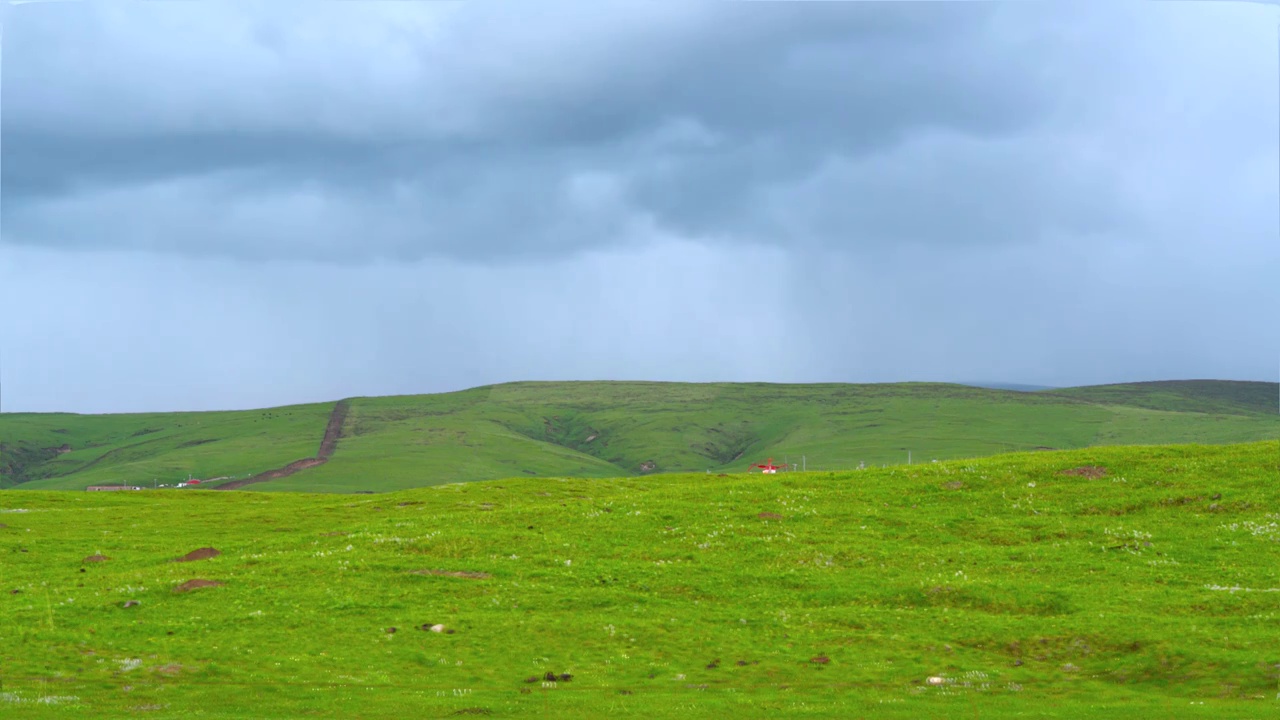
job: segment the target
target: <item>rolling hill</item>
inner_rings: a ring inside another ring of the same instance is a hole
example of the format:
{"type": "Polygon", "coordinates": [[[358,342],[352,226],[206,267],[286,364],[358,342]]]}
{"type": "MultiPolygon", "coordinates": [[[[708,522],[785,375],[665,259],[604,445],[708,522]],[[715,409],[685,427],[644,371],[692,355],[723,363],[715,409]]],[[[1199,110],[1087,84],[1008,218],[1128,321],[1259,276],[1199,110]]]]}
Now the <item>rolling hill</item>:
{"type": "Polygon", "coordinates": [[[1030,392],[933,383],[784,385],[780,384],[607,382],[523,382],[431,395],[369,398],[256,411],[132,415],[0,414],[0,483],[26,489],[81,489],[91,484],[122,483],[148,485],[196,478],[248,489],[338,492],[381,491],[503,477],[617,477],[672,472],[739,472],[769,456],[815,471],[982,456],[1011,451],[1083,448],[1096,445],[1239,442],[1280,438],[1280,414],[1275,413],[1276,383],[1188,381],[1088,387],[1030,392]],[[328,424],[331,437],[320,452],[328,424]]]}
{"type": "MultiPolygon", "coordinates": [[[[320,717],[743,718],[1273,718],[1280,675],[1280,626],[1275,622],[1280,579],[1280,528],[1275,503],[1280,442],[1239,445],[1094,448],[839,472],[660,475],[609,480],[528,478],[447,485],[374,496],[230,492],[0,493],[0,715],[6,718],[120,717],[281,718],[320,717]]],[[[374,403],[379,421],[394,424],[408,400],[374,403]]]]}

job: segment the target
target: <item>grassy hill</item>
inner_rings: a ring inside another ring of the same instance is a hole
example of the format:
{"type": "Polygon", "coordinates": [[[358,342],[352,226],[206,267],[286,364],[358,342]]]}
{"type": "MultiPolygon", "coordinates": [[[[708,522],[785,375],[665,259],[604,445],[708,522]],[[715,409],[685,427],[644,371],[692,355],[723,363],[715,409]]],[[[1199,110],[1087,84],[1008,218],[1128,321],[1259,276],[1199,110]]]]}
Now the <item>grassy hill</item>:
{"type": "Polygon", "coordinates": [[[1274,416],[1280,413],[1280,388],[1277,383],[1203,380],[1164,381],[1094,386],[1057,390],[1052,390],[1054,394],[1102,403],[1170,411],[1218,414],[1257,414],[1274,416]]]}
{"type": "Polygon", "coordinates": [[[87,485],[130,483],[151,486],[154,481],[174,483],[191,475],[202,478],[251,474],[264,471],[316,453],[332,403],[253,411],[98,415],[6,413],[0,416],[0,481],[50,489],[81,489],[87,485]]]}
{"type": "MultiPolygon", "coordinates": [[[[703,384],[623,382],[514,383],[434,395],[350,399],[333,454],[324,464],[247,488],[260,490],[381,491],[513,476],[614,477],[659,473],[739,471],[770,456],[823,471],[902,462],[985,456],[1008,451],[1079,448],[1105,444],[1223,443],[1280,438],[1280,418],[1264,401],[1277,395],[1276,384],[1211,382],[1141,384],[1027,392],[927,383],[853,385],[703,384]]],[[[27,489],[79,489],[91,484],[173,482],[188,477],[242,479],[316,455],[333,405],[311,405],[252,412],[106,416],[0,415],[0,476],[27,489]]]]}
{"type": "MultiPolygon", "coordinates": [[[[609,480],[526,478],[440,486],[371,497],[281,493],[0,493],[0,716],[8,718],[119,717],[287,718],[306,717],[494,717],[1241,718],[1274,716],[1280,684],[1280,519],[1275,504],[1280,442],[1241,445],[1096,448],[840,472],[660,475],[609,480]],[[222,552],[211,559],[178,563],[172,560],[204,546],[222,552]],[[176,593],[194,579],[221,584],[176,593]]],[[[368,442],[407,422],[424,428],[486,400],[489,390],[448,396],[426,420],[411,399],[372,400],[356,421],[368,442]]],[[[563,415],[549,434],[611,429],[597,418],[668,430],[709,392],[747,398],[760,388],[685,388],[688,404],[637,416],[563,415]]],[[[760,443],[795,431],[761,420],[760,443]]],[[[510,401],[504,422],[541,417],[510,401]]],[[[893,388],[880,387],[886,409],[908,402],[893,388]]],[[[463,440],[479,444],[479,428],[501,421],[475,419],[463,440]]],[[[533,403],[536,386],[502,388],[533,403]]],[[[629,452],[627,439],[615,435],[609,452],[629,452]]],[[[791,389],[763,388],[786,402],[791,389]]],[[[740,419],[727,411],[716,420],[728,426],[740,419]]],[[[635,387],[638,402],[658,402],[635,387]]]]}

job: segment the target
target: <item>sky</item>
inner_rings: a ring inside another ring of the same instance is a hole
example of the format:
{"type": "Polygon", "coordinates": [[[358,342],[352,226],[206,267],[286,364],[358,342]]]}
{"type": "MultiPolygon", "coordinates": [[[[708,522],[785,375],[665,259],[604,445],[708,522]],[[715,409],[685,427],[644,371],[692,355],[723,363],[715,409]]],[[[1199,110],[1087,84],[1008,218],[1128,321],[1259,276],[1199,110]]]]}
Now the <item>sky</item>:
{"type": "Polygon", "coordinates": [[[1005,382],[1060,386],[1166,379],[1275,380],[1280,366],[1280,117],[1277,36],[1280,8],[1246,3],[599,2],[54,2],[5,7],[0,85],[0,355],[4,411],[120,412],[249,408],[359,396],[438,392],[522,379],[813,382],[1005,382]]]}

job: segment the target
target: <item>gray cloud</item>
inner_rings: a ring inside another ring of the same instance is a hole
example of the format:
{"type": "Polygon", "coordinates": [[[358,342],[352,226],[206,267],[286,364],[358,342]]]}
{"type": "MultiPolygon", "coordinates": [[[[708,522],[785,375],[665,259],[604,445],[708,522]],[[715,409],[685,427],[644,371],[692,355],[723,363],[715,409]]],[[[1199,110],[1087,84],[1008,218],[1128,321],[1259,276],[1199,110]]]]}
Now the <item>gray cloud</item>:
{"type": "Polygon", "coordinates": [[[610,379],[823,381],[984,380],[1063,384],[1185,377],[1272,379],[1280,347],[1269,312],[1280,302],[1276,163],[1279,156],[1273,14],[1262,8],[1220,4],[1071,5],[1030,3],[645,3],[491,5],[399,2],[281,3],[66,3],[15,7],[5,29],[0,307],[21,309],[0,314],[6,409],[123,410],[241,407],[369,394],[439,391],[514,379],[610,379]]]}
{"type": "Polygon", "coordinates": [[[268,10],[235,4],[210,8],[157,4],[127,10],[90,4],[24,11],[12,32],[5,81],[4,204],[7,241],[53,247],[111,247],[195,254],[340,260],[450,256],[475,260],[550,255],[637,241],[654,228],[767,243],[875,241],[965,243],[952,229],[979,223],[974,238],[997,242],[1019,239],[1043,226],[1089,229],[1125,220],[1107,176],[1084,182],[1039,139],[1061,91],[1043,72],[1072,48],[1050,32],[1053,17],[998,5],[969,3],[697,4],[681,9],[613,2],[586,14],[579,4],[478,10],[429,4],[327,4],[320,10],[281,2],[268,10]],[[1018,201],[996,213],[981,208],[984,196],[1009,191],[1018,201]],[[1001,32],[1013,17],[1026,29],[1020,34],[1001,32]]]}

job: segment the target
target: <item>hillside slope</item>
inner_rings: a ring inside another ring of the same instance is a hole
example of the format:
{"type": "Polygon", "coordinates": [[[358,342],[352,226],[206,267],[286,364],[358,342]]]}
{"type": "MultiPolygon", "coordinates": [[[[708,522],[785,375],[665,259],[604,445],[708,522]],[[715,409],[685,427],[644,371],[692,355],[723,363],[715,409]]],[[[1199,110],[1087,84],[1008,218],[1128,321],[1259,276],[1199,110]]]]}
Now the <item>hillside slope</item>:
{"type": "Polygon", "coordinates": [[[1280,417],[1259,412],[1255,393],[1211,385],[1152,384],[1030,393],[931,383],[790,385],[726,383],[534,382],[506,384],[433,395],[351,399],[333,453],[324,463],[313,462],[331,405],[285,408],[257,413],[216,413],[175,416],[0,416],[0,439],[15,427],[29,434],[45,427],[44,438],[19,447],[48,453],[62,437],[47,428],[72,428],[72,453],[27,461],[17,479],[25,489],[71,489],[106,480],[148,483],[155,477],[174,480],[187,476],[238,478],[288,466],[301,471],[260,475],[252,490],[379,491],[512,476],[604,477],[692,471],[713,472],[739,471],[770,456],[814,470],[983,456],[1009,451],[1077,448],[1103,444],[1202,443],[1240,442],[1280,437],[1280,417]],[[128,436],[130,429],[149,423],[165,431],[139,439],[128,436]],[[186,447],[189,443],[217,438],[220,442],[186,447]]]}
{"type": "Polygon", "coordinates": [[[79,489],[92,484],[133,484],[174,483],[192,476],[203,479],[230,476],[252,475],[316,453],[332,406],[328,403],[252,411],[102,415],[44,414],[0,414],[0,478],[27,487],[50,489],[79,489]]]}
{"type": "Polygon", "coordinates": [[[0,493],[0,658],[5,658],[0,714],[7,718],[120,717],[287,718],[311,717],[749,718],[1258,718],[1275,716],[1280,657],[1275,593],[1280,586],[1280,532],[1275,501],[1280,442],[1238,446],[1101,448],[837,473],[674,475],[608,480],[522,478],[445,486],[372,497],[242,493],[0,493]],[[202,546],[221,551],[209,560],[172,562],[202,546]]]}
{"type": "Polygon", "coordinates": [[[1162,381],[1105,385],[1041,391],[1045,394],[1052,394],[1100,403],[1170,411],[1221,414],[1257,414],[1274,416],[1280,413],[1280,384],[1263,382],[1202,380],[1162,381]]]}

